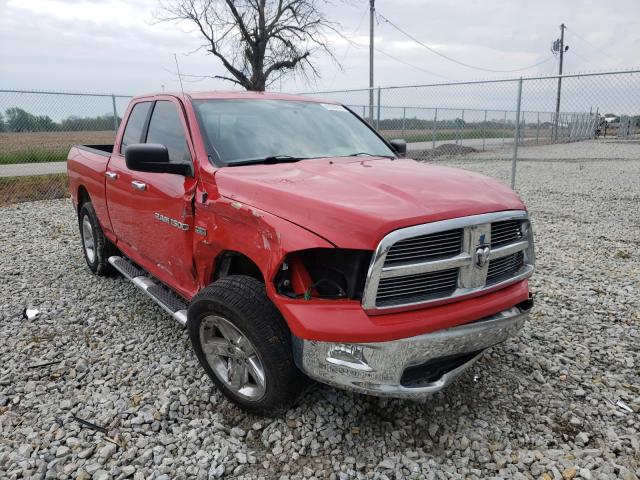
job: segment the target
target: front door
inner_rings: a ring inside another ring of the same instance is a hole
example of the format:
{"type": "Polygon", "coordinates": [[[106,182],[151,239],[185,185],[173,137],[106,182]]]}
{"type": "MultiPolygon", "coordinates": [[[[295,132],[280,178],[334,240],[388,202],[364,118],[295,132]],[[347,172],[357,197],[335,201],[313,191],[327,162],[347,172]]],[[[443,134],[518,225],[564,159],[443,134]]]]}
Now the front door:
{"type": "Polygon", "coordinates": [[[164,173],[137,172],[127,169],[123,153],[128,143],[157,143],[167,146],[171,162],[193,164],[188,131],[183,121],[182,108],[176,98],[164,97],[154,102],[142,102],[134,105],[125,130],[120,152],[113,154],[107,168],[107,200],[112,224],[121,249],[136,262],[162,281],[189,297],[197,291],[197,282],[193,264],[193,238],[194,216],[192,200],[195,192],[196,182],[195,177],[164,173]]]}

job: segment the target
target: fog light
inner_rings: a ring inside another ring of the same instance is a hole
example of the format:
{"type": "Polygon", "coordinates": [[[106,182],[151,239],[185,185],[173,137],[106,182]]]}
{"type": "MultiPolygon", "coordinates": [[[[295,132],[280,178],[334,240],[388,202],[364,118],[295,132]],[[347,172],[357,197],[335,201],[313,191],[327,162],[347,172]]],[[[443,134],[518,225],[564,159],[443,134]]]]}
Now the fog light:
{"type": "Polygon", "coordinates": [[[367,364],[364,352],[364,347],[359,345],[351,344],[336,344],[331,347],[327,353],[326,361],[332,364],[346,367],[362,371],[371,371],[374,369],[367,364]]]}

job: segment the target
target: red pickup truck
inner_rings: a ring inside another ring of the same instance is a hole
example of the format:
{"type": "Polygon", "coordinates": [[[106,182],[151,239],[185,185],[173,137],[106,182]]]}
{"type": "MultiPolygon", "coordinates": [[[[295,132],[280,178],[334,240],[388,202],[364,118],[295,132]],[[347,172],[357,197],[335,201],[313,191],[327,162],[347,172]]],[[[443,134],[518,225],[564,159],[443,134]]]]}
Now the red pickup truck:
{"type": "Polygon", "coordinates": [[[469,171],[424,164],[405,158],[406,144],[401,140],[387,141],[347,107],[330,101],[274,93],[212,92],[207,93],[147,95],[132,99],[113,145],[74,145],[68,156],[69,187],[78,218],[84,254],[90,270],[100,276],[115,268],[187,328],[195,353],[206,373],[227,397],[249,411],[270,415],[292,404],[309,379],[368,394],[419,399],[443,388],[481,356],[483,351],[517,333],[524,323],[532,305],[527,280],[535,268],[532,229],[524,204],[514,192],[498,182],[469,171]]]}

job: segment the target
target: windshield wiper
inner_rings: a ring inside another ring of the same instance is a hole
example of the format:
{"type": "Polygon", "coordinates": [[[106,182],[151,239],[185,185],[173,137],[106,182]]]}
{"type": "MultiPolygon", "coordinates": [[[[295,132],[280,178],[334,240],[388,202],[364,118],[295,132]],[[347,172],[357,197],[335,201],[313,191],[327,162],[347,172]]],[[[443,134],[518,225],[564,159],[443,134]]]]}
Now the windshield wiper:
{"type": "Polygon", "coordinates": [[[352,154],[346,155],[350,157],[363,156],[377,157],[388,158],[397,158],[395,157],[396,156],[375,154],[367,152],[357,152],[352,154]]]}
{"type": "Polygon", "coordinates": [[[309,158],[307,157],[299,157],[287,155],[274,155],[265,157],[252,159],[242,160],[236,162],[232,162],[228,163],[228,166],[236,166],[256,164],[273,164],[280,163],[295,162],[309,158]]]}

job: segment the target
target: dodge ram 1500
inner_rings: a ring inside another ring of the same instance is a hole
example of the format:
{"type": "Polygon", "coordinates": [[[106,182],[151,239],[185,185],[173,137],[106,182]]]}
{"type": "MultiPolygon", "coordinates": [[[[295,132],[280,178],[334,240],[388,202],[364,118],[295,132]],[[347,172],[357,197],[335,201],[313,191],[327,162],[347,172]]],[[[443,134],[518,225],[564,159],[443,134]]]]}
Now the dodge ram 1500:
{"type": "Polygon", "coordinates": [[[444,388],[492,346],[516,334],[527,318],[532,304],[527,280],[535,268],[532,229],[525,206],[516,194],[498,181],[464,170],[424,164],[405,158],[406,144],[401,140],[387,141],[347,107],[331,101],[275,93],[213,92],[146,95],[131,100],[113,145],[78,145],[68,155],[68,178],[86,261],[91,271],[100,276],[115,268],[188,329],[195,355],[210,378],[227,397],[249,411],[270,415],[292,404],[309,378],[367,394],[418,399],[444,388]]]}

